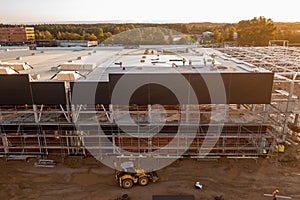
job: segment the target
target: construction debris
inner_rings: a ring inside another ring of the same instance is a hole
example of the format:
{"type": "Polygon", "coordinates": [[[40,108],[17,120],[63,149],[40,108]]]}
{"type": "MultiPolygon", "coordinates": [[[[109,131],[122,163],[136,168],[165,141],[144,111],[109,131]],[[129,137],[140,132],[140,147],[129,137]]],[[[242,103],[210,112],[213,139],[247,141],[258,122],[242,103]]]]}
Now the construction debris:
{"type": "Polygon", "coordinates": [[[56,163],[52,160],[40,159],[39,161],[34,163],[34,166],[37,167],[52,168],[56,167],[56,163]]]}
{"type": "Polygon", "coordinates": [[[195,184],[195,188],[198,189],[202,189],[203,187],[203,186],[200,182],[196,182],[195,184]]]}
{"type": "MultiPolygon", "coordinates": [[[[286,196],[275,195],[275,198],[290,199],[292,199],[292,197],[286,196]]],[[[273,196],[272,194],[264,194],[264,196],[270,197],[274,197],[273,196]]]]}

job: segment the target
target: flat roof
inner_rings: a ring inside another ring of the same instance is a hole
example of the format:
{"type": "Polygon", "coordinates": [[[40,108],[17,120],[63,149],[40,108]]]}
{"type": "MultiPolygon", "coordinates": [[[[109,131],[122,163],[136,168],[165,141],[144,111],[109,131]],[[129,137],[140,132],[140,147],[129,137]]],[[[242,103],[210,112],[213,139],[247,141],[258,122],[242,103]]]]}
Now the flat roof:
{"type": "Polygon", "coordinates": [[[131,49],[127,49],[123,47],[107,47],[85,48],[80,47],[68,48],[38,48],[38,50],[14,49],[8,51],[4,49],[0,50],[0,62],[19,63],[27,62],[33,69],[18,71],[22,74],[39,74],[41,78],[37,81],[48,81],[56,75],[59,70],[58,66],[65,63],[74,64],[92,64],[96,67],[92,70],[82,70],[78,71],[83,75],[79,80],[96,81],[108,82],[109,74],[132,73],[136,74],[155,73],[209,73],[219,72],[223,73],[248,72],[260,71],[255,66],[233,58],[214,49],[204,48],[200,48],[193,46],[189,47],[177,46],[149,46],[150,52],[153,51],[153,54],[144,55],[145,47],[131,49]],[[187,60],[184,66],[182,60],[184,58],[187,60]],[[214,66],[212,63],[212,58],[215,62],[214,66]],[[122,67],[118,64],[122,62],[122,67]],[[206,66],[204,62],[206,60],[206,66]]]}

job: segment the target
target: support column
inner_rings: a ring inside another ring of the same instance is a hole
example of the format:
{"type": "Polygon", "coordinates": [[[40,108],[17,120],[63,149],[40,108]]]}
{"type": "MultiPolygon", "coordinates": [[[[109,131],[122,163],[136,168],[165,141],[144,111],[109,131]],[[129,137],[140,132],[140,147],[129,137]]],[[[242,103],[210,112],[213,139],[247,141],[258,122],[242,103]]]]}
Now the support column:
{"type": "Polygon", "coordinates": [[[148,104],[148,123],[151,124],[152,122],[151,111],[152,113],[152,108],[151,104],[148,104]]]}
{"type": "Polygon", "coordinates": [[[296,114],[295,117],[294,122],[294,126],[298,127],[299,123],[299,114],[296,114]]]}
{"type": "Polygon", "coordinates": [[[8,155],[9,154],[8,141],[5,133],[3,132],[2,131],[0,126],[0,132],[2,140],[3,147],[4,149],[5,155],[8,155]]]}
{"type": "Polygon", "coordinates": [[[264,107],[264,114],[263,123],[267,123],[268,121],[268,113],[270,109],[270,104],[265,104],[264,107]]]}
{"type": "Polygon", "coordinates": [[[71,96],[70,87],[70,83],[66,81],[64,82],[65,84],[65,88],[66,102],[66,106],[67,114],[64,116],[67,116],[68,123],[69,122],[73,121],[72,120],[71,102],[71,96]]]}
{"type": "Polygon", "coordinates": [[[229,104],[226,104],[225,107],[225,122],[229,122],[229,106],[230,108],[229,104]]]}
{"type": "Polygon", "coordinates": [[[116,154],[116,150],[115,139],[115,133],[112,133],[112,142],[113,154],[116,154]]]}
{"type": "Polygon", "coordinates": [[[113,123],[114,119],[113,118],[113,105],[111,104],[109,104],[109,113],[110,113],[109,117],[110,115],[109,119],[110,123],[113,123]]]}
{"type": "Polygon", "coordinates": [[[186,114],[186,122],[187,124],[190,120],[190,105],[188,104],[184,105],[187,107],[185,108],[186,114]]]}
{"type": "Polygon", "coordinates": [[[222,152],[225,153],[226,145],[226,135],[225,135],[222,140],[222,152]]]}
{"type": "Polygon", "coordinates": [[[2,119],[2,113],[0,108],[0,122],[2,119]]]}
{"type": "Polygon", "coordinates": [[[285,120],[283,130],[283,134],[282,141],[284,142],[286,140],[286,136],[288,132],[288,128],[289,114],[290,113],[292,109],[292,105],[291,105],[293,97],[294,89],[294,81],[296,77],[296,74],[295,74],[292,81],[291,81],[290,85],[290,89],[289,93],[288,102],[286,107],[285,120]]]}
{"type": "Polygon", "coordinates": [[[38,112],[37,105],[33,104],[34,117],[35,123],[39,123],[39,117],[38,112]]]}
{"type": "Polygon", "coordinates": [[[253,113],[256,109],[256,104],[252,104],[251,109],[251,110],[253,113]]]}
{"type": "MultiPolygon", "coordinates": [[[[70,109],[71,107],[70,114],[71,117],[70,118],[74,124],[75,123],[77,122],[76,111],[75,105],[71,104],[70,105],[70,109]]],[[[78,113],[79,115],[79,110],[78,113]]]]}

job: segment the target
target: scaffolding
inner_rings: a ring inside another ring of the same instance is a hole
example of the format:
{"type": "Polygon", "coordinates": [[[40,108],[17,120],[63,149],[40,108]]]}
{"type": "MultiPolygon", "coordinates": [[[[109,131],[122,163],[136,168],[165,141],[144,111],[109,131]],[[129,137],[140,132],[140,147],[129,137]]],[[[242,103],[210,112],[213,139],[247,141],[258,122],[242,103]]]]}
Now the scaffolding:
{"type": "Polygon", "coordinates": [[[47,107],[41,106],[11,107],[1,107],[1,132],[2,138],[1,155],[37,155],[46,156],[50,153],[55,153],[63,156],[72,155],[86,155],[88,150],[99,151],[99,154],[129,156],[138,157],[142,155],[163,156],[205,156],[207,151],[209,156],[259,156],[262,152],[262,148],[268,148],[274,138],[267,133],[270,125],[265,118],[267,106],[249,105],[166,105],[156,108],[149,105],[144,106],[132,105],[128,106],[122,105],[98,105],[91,107],[82,105],[73,110],[73,114],[68,114],[67,110],[60,106],[47,107]],[[221,112],[210,112],[216,107],[222,107],[224,117],[220,116],[221,112]],[[212,139],[213,143],[210,147],[203,146],[204,140],[212,139]],[[129,113],[133,123],[125,116],[129,113]],[[73,116],[70,120],[68,116],[73,116]],[[173,141],[172,145],[168,144],[173,141]]]}
{"type": "Polygon", "coordinates": [[[299,108],[300,97],[299,99],[300,91],[300,70],[300,50],[297,48],[289,47],[285,46],[255,47],[245,47],[241,48],[237,47],[231,48],[223,48],[219,50],[230,58],[238,59],[259,71],[262,70],[268,70],[274,72],[274,79],[271,103],[268,107],[268,117],[272,126],[272,131],[269,133],[273,134],[278,142],[289,142],[296,145],[300,141],[299,128],[299,108]]]}

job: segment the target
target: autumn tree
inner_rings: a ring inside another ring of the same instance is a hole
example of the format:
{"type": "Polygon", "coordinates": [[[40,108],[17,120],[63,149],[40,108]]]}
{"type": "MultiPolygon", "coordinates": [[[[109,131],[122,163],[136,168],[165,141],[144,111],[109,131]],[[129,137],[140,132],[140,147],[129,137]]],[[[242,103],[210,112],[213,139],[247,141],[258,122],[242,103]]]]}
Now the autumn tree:
{"type": "Polygon", "coordinates": [[[224,41],[234,41],[234,33],[236,32],[236,28],[232,25],[228,26],[227,25],[224,29],[223,33],[222,34],[224,38],[224,41]]]}
{"type": "Polygon", "coordinates": [[[170,30],[168,34],[168,44],[172,45],[174,43],[174,39],[173,32],[170,30]]]}
{"type": "Polygon", "coordinates": [[[97,39],[96,35],[92,34],[86,33],[84,37],[85,40],[94,41],[98,40],[97,39]]]}
{"type": "Polygon", "coordinates": [[[98,28],[96,34],[98,40],[103,41],[104,39],[104,33],[102,28],[98,28]]]}
{"type": "Polygon", "coordinates": [[[246,45],[251,46],[266,46],[268,43],[268,41],[274,39],[275,37],[276,28],[272,20],[261,16],[262,17],[256,18],[256,17],[250,20],[243,20],[238,23],[237,31],[238,33],[238,44],[244,46],[246,45]]]}
{"type": "Polygon", "coordinates": [[[222,34],[220,34],[222,33],[217,30],[215,30],[214,33],[214,38],[216,43],[222,44],[224,42],[224,38],[222,34]]]}
{"type": "Polygon", "coordinates": [[[36,31],[35,34],[36,39],[42,39],[46,40],[53,39],[53,35],[48,31],[36,31]]]}
{"type": "Polygon", "coordinates": [[[153,34],[152,32],[153,38],[152,44],[164,44],[166,43],[163,31],[159,28],[153,28],[153,34]]]}
{"type": "Polygon", "coordinates": [[[189,28],[187,24],[182,24],[181,27],[181,33],[188,33],[189,32],[189,28]]]}

